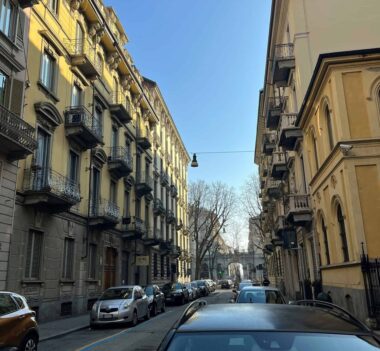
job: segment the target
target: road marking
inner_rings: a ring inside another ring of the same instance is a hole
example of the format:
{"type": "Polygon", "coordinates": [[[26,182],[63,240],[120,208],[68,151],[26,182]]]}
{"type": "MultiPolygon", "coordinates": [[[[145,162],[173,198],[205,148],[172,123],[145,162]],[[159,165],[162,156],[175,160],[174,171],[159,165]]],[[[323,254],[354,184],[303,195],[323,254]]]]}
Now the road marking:
{"type": "Polygon", "coordinates": [[[130,332],[137,329],[138,331],[142,327],[158,319],[159,319],[174,311],[168,311],[166,312],[161,314],[157,316],[153,319],[148,320],[150,321],[145,321],[144,323],[137,326],[133,328],[129,328],[120,332],[116,333],[112,335],[95,341],[89,344],[82,346],[81,347],[76,349],[75,351],[88,351],[98,346],[111,341],[112,340],[123,334],[130,332]]]}

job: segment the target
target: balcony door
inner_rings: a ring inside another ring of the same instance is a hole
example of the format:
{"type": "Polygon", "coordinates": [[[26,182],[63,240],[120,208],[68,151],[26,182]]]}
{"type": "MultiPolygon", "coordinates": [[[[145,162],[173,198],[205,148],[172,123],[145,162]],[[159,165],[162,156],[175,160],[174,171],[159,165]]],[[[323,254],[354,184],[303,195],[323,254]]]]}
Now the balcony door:
{"type": "Polygon", "coordinates": [[[39,128],[37,134],[37,146],[35,162],[35,166],[34,189],[36,190],[40,190],[45,187],[49,185],[48,183],[50,156],[50,135],[43,130],[39,128]]]}
{"type": "Polygon", "coordinates": [[[110,287],[115,286],[116,282],[116,260],[117,254],[116,249],[107,246],[106,251],[106,255],[104,269],[104,288],[106,289],[110,287]]]}
{"type": "Polygon", "coordinates": [[[81,105],[82,103],[82,91],[78,85],[76,84],[73,85],[71,103],[72,107],[77,107],[81,105]]]}
{"type": "Polygon", "coordinates": [[[76,54],[83,54],[84,35],[83,30],[80,24],[77,21],[76,30],[76,37],[75,48],[76,54]]]}
{"type": "Polygon", "coordinates": [[[100,172],[97,168],[93,168],[92,182],[91,191],[91,214],[93,215],[97,215],[98,213],[99,200],[100,178],[100,172]]]}

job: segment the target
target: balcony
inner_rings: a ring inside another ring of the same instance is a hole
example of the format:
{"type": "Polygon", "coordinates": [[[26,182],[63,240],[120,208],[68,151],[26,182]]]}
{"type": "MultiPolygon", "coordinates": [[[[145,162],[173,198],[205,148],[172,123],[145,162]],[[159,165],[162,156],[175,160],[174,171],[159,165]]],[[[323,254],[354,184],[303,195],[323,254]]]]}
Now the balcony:
{"type": "Polygon", "coordinates": [[[112,115],[116,116],[119,120],[119,121],[123,123],[127,123],[131,121],[132,119],[132,114],[129,100],[126,97],[126,96],[121,93],[114,93],[112,96],[112,101],[109,107],[109,109],[112,115]]]}
{"type": "Polygon", "coordinates": [[[154,201],[153,210],[154,215],[158,215],[163,216],[167,213],[166,212],[165,208],[161,199],[156,198],[154,201]]]}
{"type": "Polygon", "coordinates": [[[144,173],[136,174],[135,189],[138,196],[143,196],[149,194],[153,189],[153,179],[148,174],[144,173]]]}
{"type": "Polygon", "coordinates": [[[161,243],[161,239],[160,238],[157,234],[158,234],[157,230],[153,230],[147,229],[147,230],[143,236],[142,237],[143,242],[145,246],[155,246],[160,244],[161,243]]]}
{"type": "Polygon", "coordinates": [[[175,198],[178,196],[178,190],[177,188],[173,183],[170,188],[170,192],[172,197],[175,198]]]}
{"type": "Polygon", "coordinates": [[[118,179],[122,177],[128,176],[133,170],[133,160],[128,149],[125,147],[118,146],[120,147],[110,147],[110,154],[108,157],[108,167],[109,171],[112,175],[118,179]]]}
{"type": "Polygon", "coordinates": [[[95,117],[83,106],[73,106],[67,108],[64,113],[65,115],[65,122],[66,134],[67,138],[73,141],[77,144],[84,150],[93,148],[98,145],[102,143],[102,127],[101,122],[95,117]]]}
{"type": "Polygon", "coordinates": [[[122,235],[123,239],[132,240],[141,239],[147,233],[147,229],[144,221],[141,219],[137,217],[133,217],[132,221],[130,224],[126,225],[125,229],[122,235]]]}
{"type": "Polygon", "coordinates": [[[136,134],[136,141],[137,145],[138,145],[145,150],[149,149],[153,146],[152,145],[150,141],[150,138],[147,131],[143,132],[142,130],[138,128],[136,134]]]}
{"type": "Polygon", "coordinates": [[[275,180],[271,178],[267,178],[266,185],[266,191],[268,196],[276,199],[280,198],[282,194],[282,184],[281,180],[275,180]]]}
{"type": "Polygon", "coordinates": [[[297,139],[302,138],[302,132],[299,127],[296,127],[295,124],[297,118],[297,114],[281,114],[279,128],[279,146],[288,149],[293,149],[297,139]]]}
{"type": "Polygon", "coordinates": [[[81,72],[85,77],[91,80],[95,79],[102,74],[102,68],[101,63],[98,59],[96,53],[96,47],[87,39],[80,40],[75,39],[71,40],[65,40],[64,42],[65,46],[69,53],[71,60],[72,66],[76,66],[81,72]]]}
{"type": "Polygon", "coordinates": [[[285,152],[275,151],[277,152],[273,152],[272,161],[271,176],[275,179],[282,179],[283,176],[287,171],[286,157],[286,153],[285,152]]]}
{"type": "Polygon", "coordinates": [[[306,226],[311,223],[312,217],[312,212],[310,204],[310,199],[309,195],[292,194],[288,196],[285,203],[285,216],[287,221],[291,224],[299,226],[306,226]]]}
{"type": "Polygon", "coordinates": [[[166,253],[170,253],[171,250],[173,245],[171,240],[167,241],[165,240],[160,243],[160,250],[162,251],[166,251],[166,253]]]}
{"type": "Polygon", "coordinates": [[[116,225],[119,221],[120,212],[118,206],[114,203],[108,200],[102,199],[98,199],[100,200],[90,202],[89,225],[92,226],[96,226],[104,228],[112,227],[116,225]]]}
{"type": "Polygon", "coordinates": [[[174,224],[176,222],[176,218],[174,212],[172,210],[168,209],[166,212],[166,222],[169,224],[174,224]]]}
{"type": "Polygon", "coordinates": [[[274,55],[273,62],[273,84],[276,84],[278,86],[287,86],[289,79],[290,71],[295,68],[294,46],[291,42],[287,44],[283,44],[275,45],[274,55]]]}
{"type": "Polygon", "coordinates": [[[19,0],[18,2],[21,8],[23,9],[34,6],[35,5],[39,3],[39,0],[19,0]]]}
{"type": "Polygon", "coordinates": [[[264,134],[263,143],[263,153],[266,155],[271,155],[274,150],[275,150],[277,141],[277,132],[275,131],[271,131],[273,132],[266,133],[264,134]]]}
{"type": "Polygon", "coordinates": [[[286,101],[286,98],[277,96],[278,97],[269,97],[267,103],[267,114],[266,127],[270,129],[277,129],[279,123],[280,115],[283,111],[284,106],[286,101]]]}
{"type": "Polygon", "coordinates": [[[8,159],[12,161],[26,158],[26,156],[33,153],[37,146],[35,135],[35,129],[18,116],[7,109],[4,106],[0,105],[0,139],[1,151],[7,154],[8,159]]]}
{"type": "Polygon", "coordinates": [[[31,205],[52,212],[60,212],[68,210],[72,206],[80,202],[81,200],[79,186],[77,183],[62,175],[54,171],[50,168],[40,168],[36,167],[31,169],[26,170],[24,176],[24,194],[25,196],[24,205],[31,205]]]}
{"type": "Polygon", "coordinates": [[[161,173],[161,185],[164,186],[164,187],[169,185],[169,177],[167,173],[163,171],[161,173]]]}
{"type": "Polygon", "coordinates": [[[170,254],[173,258],[177,258],[179,257],[181,253],[181,249],[180,246],[176,245],[172,245],[171,247],[170,254]]]}

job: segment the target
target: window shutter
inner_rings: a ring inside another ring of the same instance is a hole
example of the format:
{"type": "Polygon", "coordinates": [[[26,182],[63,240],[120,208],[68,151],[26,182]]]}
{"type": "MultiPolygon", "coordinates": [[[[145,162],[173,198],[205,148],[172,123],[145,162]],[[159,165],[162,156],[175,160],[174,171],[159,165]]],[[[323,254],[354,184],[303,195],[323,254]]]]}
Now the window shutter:
{"type": "Polygon", "coordinates": [[[15,20],[17,24],[16,35],[16,46],[20,48],[21,49],[23,49],[24,45],[24,39],[25,23],[26,17],[24,12],[22,11],[24,10],[20,10],[19,9],[17,18],[15,20]]]}
{"type": "Polygon", "coordinates": [[[11,102],[10,106],[10,110],[14,113],[20,116],[21,116],[23,105],[24,82],[13,78],[12,83],[11,102]]]}

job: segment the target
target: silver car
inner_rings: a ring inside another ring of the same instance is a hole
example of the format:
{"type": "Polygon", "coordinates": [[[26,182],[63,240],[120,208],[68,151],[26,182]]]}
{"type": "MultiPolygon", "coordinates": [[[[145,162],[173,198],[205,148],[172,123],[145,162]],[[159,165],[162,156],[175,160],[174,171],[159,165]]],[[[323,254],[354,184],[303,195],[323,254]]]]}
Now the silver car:
{"type": "Polygon", "coordinates": [[[90,316],[90,323],[91,327],[95,327],[105,325],[117,323],[129,323],[135,326],[139,320],[145,318],[147,321],[150,317],[150,310],[148,307],[148,299],[141,287],[136,285],[132,285],[128,286],[124,286],[112,287],[104,291],[104,292],[98,300],[93,306],[90,316]]]}
{"type": "Polygon", "coordinates": [[[184,284],[187,289],[189,293],[189,301],[191,301],[197,298],[197,293],[193,287],[191,283],[186,283],[184,284]]]}

